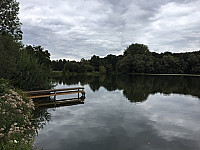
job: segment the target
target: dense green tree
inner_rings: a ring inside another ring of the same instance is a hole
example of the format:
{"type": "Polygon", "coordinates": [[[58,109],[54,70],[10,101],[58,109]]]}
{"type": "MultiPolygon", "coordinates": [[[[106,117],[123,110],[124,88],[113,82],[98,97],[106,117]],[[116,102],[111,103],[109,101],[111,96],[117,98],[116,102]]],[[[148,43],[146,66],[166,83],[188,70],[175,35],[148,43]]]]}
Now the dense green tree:
{"type": "Polygon", "coordinates": [[[146,60],[145,69],[145,73],[154,73],[155,71],[155,57],[151,56],[148,56],[146,60]]]}
{"type": "Polygon", "coordinates": [[[94,67],[95,71],[99,71],[99,67],[101,64],[101,60],[99,56],[93,55],[91,58],[90,62],[93,67],[94,67]]]}
{"type": "Polygon", "coordinates": [[[1,52],[0,59],[0,78],[8,79],[13,86],[26,90],[32,90],[49,88],[50,81],[49,80],[49,76],[50,72],[49,67],[48,67],[43,63],[39,63],[39,59],[38,59],[29,53],[28,50],[24,49],[20,43],[15,41],[13,37],[10,35],[0,35],[0,54],[1,52]]]}
{"type": "Polygon", "coordinates": [[[15,75],[13,81],[12,79],[12,84],[16,87],[26,90],[34,90],[47,89],[51,87],[49,78],[50,72],[48,68],[43,64],[38,63],[38,61],[37,59],[33,59],[29,53],[28,54],[27,50],[23,50],[20,52],[20,56],[17,62],[17,72],[15,75]]]}
{"type": "MultiPolygon", "coordinates": [[[[165,52],[160,54],[155,52],[150,52],[147,46],[142,44],[139,44],[135,43],[137,44],[132,44],[124,51],[124,55],[115,56],[110,54],[103,58],[101,58],[98,56],[92,56],[90,60],[85,60],[83,57],[80,62],[74,62],[72,63],[68,61],[69,63],[68,64],[69,72],[78,72],[76,73],[86,72],[99,71],[100,66],[104,66],[106,70],[106,73],[109,74],[114,72],[123,73],[174,73],[172,74],[179,73],[187,73],[200,74],[200,51],[184,53],[177,53],[165,52]]],[[[52,61],[52,64],[53,70],[59,70],[61,71],[63,67],[63,64],[65,64],[64,60],[61,60],[57,61],[52,61]]]]}
{"type": "Polygon", "coordinates": [[[131,55],[130,54],[128,55],[119,61],[118,62],[117,67],[117,71],[123,73],[128,73],[133,72],[133,62],[132,64],[133,60],[133,59],[131,55]]]}
{"type": "Polygon", "coordinates": [[[147,46],[142,44],[134,43],[136,44],[132,44],[124,51],[124,55],[127,56],[129,54],[133,55],[136,54],[143,54],[147,55],[151,53],[150,52],[147,46]]]}
{"type": "Polygon", "coordinates": [[[198,54],[192,54],[194,53],[190,54],[189,53],[188,61],[189,67],[188,65],[189,68],[188,69],[190,73],[196,73],[194,74],[198,73],[196,74],[200,73],[200,54],[196,53],[198,54]]]}
{"type": "Polygon", "coordinates": [[[106,55],[108,56],[104,57],[102,61],[103,61],[103,64],[106,68],[108,72],[111,72],[116,70],[116,67],[118,59],[117,56],[109,54],[110,55],[106,55]]]}
{"type": "Polygon", "coordinates": [[[183,63],[182,65],[181,62],[178,58],[171,55],[164,55],[162,59],[162,67],[161,72],[164,73],[184,73],[184,71],[182,67],[183,63]]]}
{"type": "Polygon", "coordinates": [[[131,44],[124,52],[124,56],[122,60],[118,62],[118,71],[124,73],[130,73],[137,72],[135,73],[153,72],[154,70],[154,61],[153,57],[148,49],[148,47],[142,44],[137,44],[137,43],[135,44],[131,44]]]}
{"type": "Polygon", "coordinates": [[[92,65],[88,64],[84,65],[83,65],[85,73],[86,72],[90,72],[94,71],[94,67],[92,65]]]}
{"type": "Polygon", "coordinates": [[[50,73],[50,55],[47,51],[43,51],[41,46],[32,47],[32,46],[23,47],[20,41],[22,38],[21,24],[18,17],[19,5],[15,0],[1,0],[0,3],[0,78],[4,78],[10,81],[10,83],[16,87],[20,88],[24,90],[28,90],[45,89],[50,87],[49,75],[50,73]]]}
{"type": "Polygon", "coordinates": [[[37,59],[39,64],[42,64],[48,67],[50,67],[51,63],[50,56],[50,52],[49,54],[48,50],[44,50],[41,46],[34,46],[28,45],[28,47],[27,45],[25,49],[27,50],[27,51],[32,57],[37,59]]]}
{"type": "Polygon", "coordinates": [[[20,50],[22,47],[23,46],[19,43],[15,42],[12,36],[10,35],[0,35],[0,78],[9,79],[13,79],[18,69],[17,68],[17,63],[19,58],[20,50]]]}
{"type": "Polygon", "coordinates": [[[21,40],[22,38],[21,24],[17,15],[18,15],[19,11],[19,3],[14,0],[1,0],[0,3],[0,35],[3,35],[8,34],[12,36],[16,40],[21,40]]]}
{"type": "Polygon", "coordinates": [[[141,54],[136,54],[132,56],[132,69],[130,69],[134,71],[132,72],[143,73],[145,72],[145,66],[146,64],[145,59],[145,55],[143,54],[139,55],[141,54]]]}

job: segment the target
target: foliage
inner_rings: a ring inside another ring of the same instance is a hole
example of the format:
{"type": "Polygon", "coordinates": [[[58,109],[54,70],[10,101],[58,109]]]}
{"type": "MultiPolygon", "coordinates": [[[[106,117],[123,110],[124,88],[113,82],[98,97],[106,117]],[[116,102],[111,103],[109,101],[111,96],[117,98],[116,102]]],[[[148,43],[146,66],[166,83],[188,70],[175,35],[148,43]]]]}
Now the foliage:
{"type": "Polygon", "coordinates": [[[49,79],[50,71],[49,67],[50,63],[49,54],[47,59],[45,56],[46,60],[41,56],[42,54],[46,55],[47,53],[42,51],[40,48],[39,52],[41,53],[40,57],[40,63],[39,61],[36,57],[35,55],[31,55],[29,51],[25,49],[23,49],[22,45],[14,40],[12,36],[8,35],[0,35],[0,54],[1,52],[0,59],[0,78],[4,78],[5,79],[10,80],[10,83],[15,86],[22,89],[27,90],[45,89],[51,87],[49,86],[50,82],[49,79]]]}
{"type": "Polygon", "coordinates": [[[37,59],[31,58],[33,57],[29,54],[28,54],[27,50],[23,50],[20,52],[20,56],[18,62],[17,68],[18,70],[14,80],[12,81],[13,85],[19,88],[26,90],[33,90],[46,89],[50,88],[50,82],[49,78],[50,74],[50,70],[43,64],[39,64],[37,59]]]}
{"type": "Polygon", "coordinates": [[[37,59],[39,64],[42,65],[43,65],[49,68],[51,64],[50,56],[50,52],[49,54],[48,50],[44,50],[41,46],[33,46],[29,45],[25,47],[26,51],[32,56],[30,57],[37,59]]]}
{"type": "Polygon", "coordinates": [[[134,43],[136,44],[131,44],[124,52],[124,54],[125,56],[129,54],[133,55],[136,54],[143,54],[147,55],[151,53],[150,52],[147,46],[142,44],[134,43]]]}
{"type": "Polygon", "coordinates": [[[7,34],[12,35],[15,40],[21,40],[22,38],[21,24],[17,15],[18,15],[19,11],[19,3],[14,0],[1,0],[0,3],[0,35],[4,35],[7,34]]]}
{"type": "Polygon", "coordinates": [[[56,71],[62,71],[65,65],[65,72],[77,72],[75,73],[91,72],[95,71],[98,72],[103,71],[99,68],[105,68],[107,75],[114,72],[127,74],[125,73],[156,73],[167,74],[165,73],[172,74],[200,74],[200,51],[191,52],[187,53],[177,53],[165,52],[160,54],[155,52],[150,52],[147,46],[142,44],[135,43],[130,45],[124,52],[124,55],[115,56],[110,54],[103,58],[98,57],[100,56],[93,55],[88,61],[82,58],[80,62],[72,61],[60,60],[55,61],[51,61],[52,69],[56,71]]]}
{"type": "Polygon", "coordinates": [[[14,41],[13,37],[9,35],[0,35],[0,77],[6,79],[13,79],[17,71],[17,62],[19,58],[20,50],[22,46],[20,43],[14,41]]]}
{"type": "Polygon", "coordinates": [[[99,65],[99,73],[102,74],[106,74],[106,68],[105,67],[101,65],[100,67],[99,65]]]}
{"type": "Polygon", "coordinates": [[[8,86],[9,88],[8,84],[9,83],[4,80],[4,79],[0,79],[0,96],[4,95],[4,94],[8,93],[8,88],[9,90],[8,86]]]}
{"type": "Polygon", "coordinates": [[[86,72],[93,72],[94,71],[94,67],[92,65],[88,64],[89,65],[83,65],[85,73],[86,72]]]}
{"type": "Polygon", "coordinates": [[[101,60],[99,56],[93,55],[91,58],[90,62],[93,67],[94,67],[94,71],[99,71],[99,67],[101,64],[101,60]]]}
{"type": "Polygon", "coordinates": [[[131,55],[127,55],[126,59],[124,59],[124,58],[120,60],[117,64],[117,70],[122,73],[125,73],[132,72],[131,68],[132,69],[131,65],[132,67],[132,56],[131,55]]]}
{"type": "Polygon", "coordinates": [[[49,82],[50,68],[50,55],[47,50],[43,50],[42,46],[28,46],[24,48],[22,44],[18,41],[21,40],[22,34],[20,27],[21,23],[19,22],[19,18],[17,17],[19,9],[18,3],[14,0],[4,0],[0,2],[0,16],[1,14],[0,30],[0,78],[3,78],[9,80],[11,84],[16,87],[21,88],[25,90],[29,90],[44,89],[49,88],[50,80],[49,82]]]}
{"type": "Polygon", "coordinates": [[[1,120],[0,125],[0,144],[1,144],[0,148],[4,150],[14,150],[27,149],[31,149],[33,141],[32,138],[35,134],[35,129],[32,125],[30,121],[32,118],[31,113],[34,108],[34,104],[33,104],[32,100],[30,100],[24,95],[19,95],[18,93],[11,89],[9,89],[8,85],[5,81],[1,79],[0,82],[0,87],[3,87],[4,94],[1,94],[0,99],[0,116],[1,120]]]}

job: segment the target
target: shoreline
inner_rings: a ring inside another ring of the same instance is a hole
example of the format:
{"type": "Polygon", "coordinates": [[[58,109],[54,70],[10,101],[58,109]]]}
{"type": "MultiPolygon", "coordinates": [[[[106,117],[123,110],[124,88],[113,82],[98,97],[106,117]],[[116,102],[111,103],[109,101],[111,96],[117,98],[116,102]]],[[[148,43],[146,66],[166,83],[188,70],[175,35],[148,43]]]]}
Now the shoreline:
{"type": "MultiPolygon", "coordinates": [[[[126,74],[118,73],[113,73],[111,74],[120,75],[118,74],[125,75],[144,75],[159,76],[185,76],[196,77],[200,77],[200,74],[172,74],[162,73],[164,74],[157,73],[159,74],[151,73],[130,73],[126,74]]],[[[98,72],[87,72],[83,73],[66,73],[65,77],[66,76],[76,76],[83,75],[90,76],[94,76],[107,75],[105,74],[101,74],[98,72]]],[[[52,77],[64,77],[62,73],[62,71],[52,71],[51,76],[52,77]]]]}
{"type": "Polygon", "coordinates": [[[196,77],[200,77],[200,75],[198,74],[161,74],[147,73],[129,73],[132,74],[142,75],[146,75],[159,76],[189,76],[196,77]]]}

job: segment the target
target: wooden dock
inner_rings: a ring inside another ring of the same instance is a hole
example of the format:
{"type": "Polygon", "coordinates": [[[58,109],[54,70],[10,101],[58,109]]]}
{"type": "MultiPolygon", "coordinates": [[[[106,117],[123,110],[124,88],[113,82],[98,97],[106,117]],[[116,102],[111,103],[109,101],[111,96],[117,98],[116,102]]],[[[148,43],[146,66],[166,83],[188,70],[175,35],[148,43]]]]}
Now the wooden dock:
{"type": "Polygon", "coordinates": [[[76,94],[77,92],[78,96],[79,99],[80,95],[80,92],[84,98],[85,96],[85,94],[84,87],[77,87],[75,88],[71,88],[57,89],[43,90],[33,91],[29,91],[25,92],[28,96],[28,97],[32,99],[37,98],[48,97],[52,96],[56,97],[58,95],[76,94]]]}
{"type": "Polygon", "coordinates": [[[56,89],[44,90],[32,91],[28,91],[24,92],[29,98],[34,99],[38,99],[40,100],[34,100],[35,106],[37,107],[41,106],[54,105],[64,105],[76,103],[83,103],[83,102],[85,98],[85,94],[84,87],[75,87],[77,88],[72,88],[56,89]],[[67,95],[70,94],[78,94],[76,98],[69,99],[57,100],[56,101],[56,96],[61,95],[67,95]],[[53,102],[52,99],[50,99],[47,101],[46,101],[43,99],[39,99],[39,98],[44,98],[46,97],[53,97],[53,102]],[[80,95],[81,93],[81,97],[80,95]]]}
{"type": "Polygon", "coordinates": [[[70,106],[75,105],[84,104],[84,98],[79,99],[77,98],[73,98],[69,99],[65,99],[53,101],[40,102],[42,101],[38,102],[34,102],[36,108],[37,107],[42,107],[53,108],[57,107],[70,106]]]}

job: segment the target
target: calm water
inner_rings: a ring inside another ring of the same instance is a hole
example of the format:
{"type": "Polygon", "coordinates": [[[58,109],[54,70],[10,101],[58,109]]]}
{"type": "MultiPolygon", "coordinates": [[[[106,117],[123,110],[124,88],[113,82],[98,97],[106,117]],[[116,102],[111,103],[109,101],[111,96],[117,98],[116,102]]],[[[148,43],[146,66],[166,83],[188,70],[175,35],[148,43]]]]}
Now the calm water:
{"type": "MultiPolygon", "coordinates": [[[[35,113],[38,123],[39,130],[38,137],[35,138],[35,146],[49,150],[135,150],[200,150],[200,77],[163,76],[152,76],[131,75],[127,76],[112,76],[90,77],[73,77],[54,80],[58,84],[55,88],[85,86],[86,98],[83,104],[53,108],[38,108],[35,113]]],[[[67,96],[61,96],[57,99],[65,98],[67,96]]]]}

